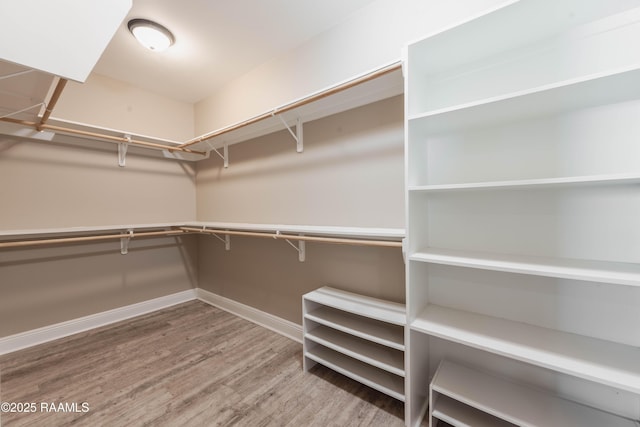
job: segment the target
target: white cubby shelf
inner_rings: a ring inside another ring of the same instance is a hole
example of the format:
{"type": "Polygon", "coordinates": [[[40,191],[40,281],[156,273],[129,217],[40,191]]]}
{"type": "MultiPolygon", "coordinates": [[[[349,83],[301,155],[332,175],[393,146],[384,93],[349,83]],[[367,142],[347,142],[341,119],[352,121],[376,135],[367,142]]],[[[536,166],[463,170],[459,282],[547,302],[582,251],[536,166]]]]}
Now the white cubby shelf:
{"type": "Polygon", "coordinates": [[[634,173],[628,174],[609,174],[585,176],[566,177],[535,179],[528,179],[504,181],[471,182],[465,183],[441,184],[414,186],[409,187],[409,192],[424,193],[453,192],[464,191],[489,190],[526,190],[562,188],[584,186],[619,185],[633,185],[640,184],[640,174],[634,173]]]}
{"type": "Polygon", "coordinates": [[[634,100],[640,97],[640,64],[636,64],[627,69],[617,70],[591,75],[485,99],[432,111],[428,111],[408,118],[415,130],[424,136],[473,127],[483,127],[543,116],[560,114],[569,111],[634,100]]]}
{"type": "Polygon", "coordinates": [[[410,260],[421,262],[505,272],[535,275],[549,277],[614,284],[630,286],[640,286],[640,264],[630,263],[598,261],[509,254],[497,254],[472,251],[429,248],[422,251],[416,252],[410,256],[410,260]]]}
{"type": "Polygon", "coordinates": [[[405,401],[404,380],[406,373],[404,364],[405,352],[404,336],[406,323],[405,305],[356,294],[329,287],[322,287],[303,296],[303,330],[304,368],[307,372],[315,363],[319,363],[355,380],[402,401],[405,401]]]}
{"type": "Polygon", "coordinates": [[[639,218],[640,210],[640,168],[635,160],[640,154],[640,50],[628,49],[629,41],[640,38],[640,2],[615,0],[605,2],[513,0],[408,45],[405,68],[405,150],[407,217],[407,307],[410,341],[407,347],[407,425],[418,426],[428,403],[427,390],[441,360],[449,358],[487,372],[504,368],[510,381],[539,386],[535,399],[526,386],[511,388],[497,403],[476,404],[491,395],[495,384],[489,377],[477,376],[479,395],[468,397],[465,383],[451,393],[437,393],[440,398],[431,402],[430,416],[454,426],[551,425],[634,426],[640,419],[640,341],[637,303],[640,299],[639,218]],[[525,402],[534,413],[530,418],[520,410],[510,413],[509,402],[525,402]],[[557,395],[585,404],[580,406],[556,399],[557,395]],[[547,404],[553,405],[553,418],[544,418],[547,404]]]}
{"type": "Polygon", "coordinates": [[[411,329],[433,336],[520,361],[634,393],[640,393],[640,348],[566,332],[440,306],[431,304],[427,306],[411,324],[411,329]]]}
{"type": "Polygon", "coordinates": [[[510,381],[500,377],[482,372],[445,360],[440,365],[430,386],[431,410],[431,426],[436,426],[439,419],[457,427],[465,426],[490,427],[517,426],[527,427],[544,426],[578,427],[591,426],[624,427],[639,427],[637,422],[594,409],[556,396],[544,391],[510,381]]]}

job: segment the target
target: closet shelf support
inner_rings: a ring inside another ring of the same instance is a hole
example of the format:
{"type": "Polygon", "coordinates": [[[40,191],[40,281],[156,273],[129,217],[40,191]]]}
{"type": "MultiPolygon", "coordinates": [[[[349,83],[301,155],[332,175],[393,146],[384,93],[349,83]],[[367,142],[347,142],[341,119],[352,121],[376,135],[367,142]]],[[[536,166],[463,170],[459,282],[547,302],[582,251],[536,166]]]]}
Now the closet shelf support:
{"type": "MultiPolygon", "coordinates": [[[[306,258],[306,242],[303,240],[299,240],[297,245],[293,243],[288,239],[290,238],[282,237],[280,231],[276,231],[275,236],[274,234],[274,239],[284,238],[285,241],[298,252],[298,258],[300,262],[304,262],[306,258]]],[[[304,237],[301,234],[300,237],[304,237]]]]}
{"type": "Polygon", "coordinates": [[[124,236],[120,239],[121,249],[121,254],[124,255],[128,254],[128,248],[130,240],[134,237],[134,233],[133,229],[129,229],[127,232],[122,234],[124,236]]]}
{"type": "Polygon", "coordinates": [[[228,168],[229,164],[229,159],[228,144],[226,143],[224,144],[223,149],[223,154],[220,153],[219,150],[214,147],[207,141],[207,143],[211,149],[213,151],[221,158],[223,159],[224,164],[224,168],[228,168]]]}
{"type": "Polygon", "coordinates": [[[126,165],[126,156],[129,144],[131,143],[131,135],[126,134],[124,137],[125,138],[127,142],[124,142],[118,143],[118,163],[119,167],[125,167],[126,165]]]}
{"type": "Polygon", "coordinates": [[[47,105],[43,102],[41,103],[35,104],[16,111],[11,112],[4,115],[0,116],[0,119],[5,119],[18,114],[28,111],[33,109],[42,107],[47,105]]]}
{"type": "Polygon", "coordinates": [[[288,124],[283,118],[281,114],[276,114],[275,111],[271,114],[274,116],[277,116],[282,123],[289,132],[296,142],[296,150],[298,153],[302,153],[304,148],[303,141],[303,126],[302,119],[299,117],[297,118],[295,127],[296,127],[295,133],[288,124]]]}
{"type": "Polygon", "coordinates": [[[11,78],[16,77],[34,72],[36,70],[30,69],[29,70],[25,70],[9,74],[0,76],[0,80],[8,79],[11,78]]]}
{"type": "Polygon", "coordinates": [[[226,234],[224,238],[220,237],[218,234],[212,233],[210,234],[225,244],[225,249],[226,251],[230,251],[231,247],[230,235],[228,234],[226,234]]]}

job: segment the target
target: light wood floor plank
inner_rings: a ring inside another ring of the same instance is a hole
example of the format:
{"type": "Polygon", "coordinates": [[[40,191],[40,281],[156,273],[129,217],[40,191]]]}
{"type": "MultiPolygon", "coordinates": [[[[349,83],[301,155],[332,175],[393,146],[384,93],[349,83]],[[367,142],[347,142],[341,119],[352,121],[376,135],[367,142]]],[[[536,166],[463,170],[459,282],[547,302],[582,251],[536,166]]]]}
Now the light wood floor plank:
{"type": "Polygon", "coordinates": [[[309,373],[302,372],[302,345],[202,302],[192,301],[130,320],[83,333],[0,357],[0,401],[19,402],[46,402],[89,402],[89,413],[62,413],[0,414],[0,426],[195,426],[382,426],[386,427],[403,426],[403,404],[398,401],[318,365],[309,373]]]}

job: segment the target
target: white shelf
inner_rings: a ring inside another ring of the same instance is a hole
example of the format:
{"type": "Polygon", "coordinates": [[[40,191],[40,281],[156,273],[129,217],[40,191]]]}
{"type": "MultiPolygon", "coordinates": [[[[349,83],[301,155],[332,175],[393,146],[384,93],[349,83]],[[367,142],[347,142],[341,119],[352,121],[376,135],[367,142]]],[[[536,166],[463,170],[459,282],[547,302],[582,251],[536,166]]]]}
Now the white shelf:
{"type": "MultiPolygon", "coordinates": [[[[425,382],[443,354],[429,344],[436,337],[459,344],[455,359],[487,369],[497,366],[503,358],[525,362],[508,365],[511,378],[522,380],[539,370],[547,372],[535,381],[539,386],[623,417],[638,418],[640,383],[640,354],[634,329],[637,318],[632,302],[640,291],[640,261],[625,255],[634,253],[635,193],[640,187],[640,171],[630,160],[637,157],[637,108],[640,102],[640,54],[625,45],[640,36],[640,9],[636,1],[612,0],[607,2],[507,0],[493,9],[408,45],[406,52],[405,126],[407,130],[405,167],[407,171],[407,313],[420,313],[410,325],[407,374],[407,425],[418,425],[425,405],[425,382]],[[480,274],[482,270],[515,274],[480,274]],[[583,331],[584,336],[559,330],[583,331]],[[465,307],[465,311],[438,306],[465,307]],[[550,314],[559,320],[548,324],[550,314]],[[560,279],[543,281],[535,276],[560,279]],[[595,325],[593,335],[585,325],[595,325]],[[440,265],[464,268],[435,268],[440,265]]],[[[504,414],[509,414],[508,402],[520,400],[545,417],[546,406],[526,401],[529,395],[515,388],[501,398],[505,408],[496,413],[458,396],[440,396],[431,401],[436,418],[456,426],[503,425],[504,414]]],[[[508,420],[517,425],[563,426],[567,425],[638,425],[614,416],[562,401],[547,421],[527,423],[517,416],[508,420]],[[590,414],[582,418],[572,418],[576,412],[590,414]]],[[[492,397],[493,386],[488,382],[478,387],[479,399],[492,397]]],[[[541,392],[541,403],[556,399],[541,392]]]]}
{"type": "Polygon", "coordinates": [[[450,184],[441,184],[417,186],[408,187],[410,192],[423,193],[451,192],[456,191],[491,190],[512,190],[562,188],[582,186],[623,185],[640,184],[640,174],[632,173],[634,174],[616,174],[587,176],[565,177],[538,179],[531,179],[504,181],[483,182],[450,184]]]}
{"type": "Polygon", "coordinates": [[[406,314],[404,304],[390,302],[328,287],[324,287],[304,295],[304,299],[310,301],[338,309],[350,313],[367,317],[396,325],[400,325],[404,326],[406,323],[406,314]]]}
{"type": "Polygon", "coordinates": [[[439,394],[433,409],[433,415],[456,426],[476,425],[498,426],[511,424],[499,421],[504,420],[523,427],[544,426],[580,427],[589,426],[628,427],[638,427],[636,422],[557,397],[545,392],[473,370],[444,360],[432,381],[431,390],[439,394]],[[464,420],[477,410],[501,419],[494,419],[494,423],[483,424],[476,419],[491,420],[485,416],[478,418],[472,417],[473,423],[469,424],[462,422],[458,424],[445,419],[464,420]],[[440,399],[446,395],[452,399],[440,399]]]}
{"type": "Polygon", "coordinates": [[[302,225],[270,224],[238,223],[195,221],[184,225],[191,227],[201,227],[205,226],[211,228],[240,231],[272,232],[291,233],[310,235],[346,237],[356,237],[378,239],[401,240],[405,235],[405,230],[401,228],[350,227],[342,226],[324,226],[302,225]]]}
{"type": "Polygon", "coordinates": [[[481,269],[559,278],[616,284],[630,286],[640,286],[640,264],[582,260],[505,254],[495,254],[479,252],[430,248],[427,250],[418,252],[410,256],[410,260],[430,263],[481,269]]]}
{"type": "Polygon", "coordinates": [[[5,239],[25,237],[35,237],[60,235],[58,236],[88,233],[118,231],[125,231],[129,229],[139,230],[144,229],[164,229],[174,227],[186,226],[189,223],[179,222],[173,223],[154,223],[138,224],[116,225],[94,226],[63,227],[57,228],[32,229],[14,230],[0,230],[0,239],[5,239]]]}
{"type": "Polygon", "coordinates": [[[401,351],[405,351],[404,338],[404,329],[402,326],[394,325],[339,310],[326,306],[322,306],[306,314],[305,318],[312,321],[352,335],[361,338],[401,351]]]}
{"type": "Polygon", "coordinates": [[[640,393],[640,348],[625,345],[512,321],[429,304],[418,316],[411,326],[413,330],[454,342],[542,367],[634,393],[640,393]]]}
{"type": "Polygon", "coordinates": [[[404,362],[404,353],[375,343],[340,332],[325,326],[318,326],[306,333],[305,338],[361,361],[399,376],[405,377],[404,362]]]}
{"type": "Polygon", "coordinates": [[[404,358],[404,331],[406,324],[405,305],[327,287],[323,287],[303,295],[303,334],[304,370],[308,371],[315,361],[404,402],[404,379],[405,375],[404,358]]]}
{"type": "Polygon", "coordinates": [[[409,118],[409,125],[423,136],[431,135],[458,129],[493,125],[497,123],[506,123],[534,117],[559,114],[567,111],[632,100],[640,98],[640,63],[628,68],[571,79],[564,81],[507,94],[414,115],[409,118]]]}
{"type": "Polygon", "coordinates": [[[405,401],[404,392],[404,380],[400,377],[349,357],[322,346],[317,346],[305,353],[305,356],[342,374],[370,387],[397,399],[401,401],[405,401]]]}
{"type": "MultiPolygon", "coordinates": [[[[402,94],[404,90],[402,71],[398,69],[369,81],[351,87],[346,90],[334,93],[310,103],[302,105],[281,115],[289,126],[294,126],[298,117],[305,123],[398,95],[402,94]]],[[[279,117],[275,115],[253,123],[239,127],[243,122],[236,123],[219,129],[213,133],[221,132],[227,129],[235,129],[192,146],[195,150],[204,150],[209,151],[212,147],[217,148],[241,142],[286,129],[279,117]]],[[[290,105],[325,92],[331,92],[334,87],[329,87],[283,105],[274,108],[259,115],[269,115],[290,105]]],[[[363,76],[359,75],[338,83],[336,87],[348,83],[363,76]]],[[[292,146],[295,150],[295,145],[292,139],[292,146]]]]}
{"type": "Polygon", "coordinates": [[[576,27],[590,24],[607,16],[629,10],[634,5],[620,1],[596,2],[586,2],[582,0],[556,1],[551,9],[537,1],[506,0],[493,8],[488,8],[477,15],[428,35],[410,44],[415,50],[411,53],[411,60],[424,74],[437,75],[457,70],[463,65],[470,64],[513,51],[520,51],[537,41],[551,39],[576,27]],[[469,48],[469,39],[474,41],[473,48],[469,48]]]}
{"type": "Polygon", "coordinates": [[[237,230],[246,231],[296,233],[308,235],[315,235],[345,237],[355,237],[396,240],[404,239],[404,229],[386,228],[348,227],[269,224],[231,223],[190,221],[182,222],[133,224],[65,227],[36,229],[0,230],[0,238],[16,238],[28,236],[65,235],[83,233],[118,231],[130,229],[144,229],[178,227],[187,227],[202,228],[203,226],[228,230],[237,230]]]}
{"type": "Polygon", "coordinates": [[[460,402],[442,394],[437,396],[432,408],[431,413],[433,417],[446,422],[454,427],[514,427],[515,425],[460,402]]]}

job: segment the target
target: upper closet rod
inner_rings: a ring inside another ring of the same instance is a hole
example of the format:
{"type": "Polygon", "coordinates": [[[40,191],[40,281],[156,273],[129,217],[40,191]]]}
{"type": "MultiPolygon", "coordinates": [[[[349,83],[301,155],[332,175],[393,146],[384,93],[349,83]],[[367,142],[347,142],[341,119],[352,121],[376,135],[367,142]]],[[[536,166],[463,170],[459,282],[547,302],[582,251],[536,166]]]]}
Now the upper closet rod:
{"type": "Polygon", "coordinates": [[[346,238],[311,236],[297,235],[293,234],[271,233],[240,231],[232,231],[228,230],[187,227],[180,227],[180,229],[185,231],[209,234],[234,235],[278,239],[288,240],[307,241],[338,244],[366,246],[387,247],[402,247],[402,242],[398,241],[375,240],[367,239],[346,238]]]}
{"type": "Polygon", "coordinates": [[[174,146],[144,141],[128,138],[124,136],[116,136],[64,127],[58,126],[48,125],[47,122],[67,82],[67,79],[60,79],[57,84],[50,100],[46,106],[44,114],[38,123],[34,122],[15,119],[8,117],[0,117],[0,121],[3,121],[33,128],[38,131],[50,130],[68,134],[86,136],[92,138],[96,138],[107,142],[118,143],[125,143],[153,149],[164,150],[171,152],[177,151],[206,156],[207,152],[193,150],[179,146],[174,146]]]}
{"type": "Polygon", "coordinates": [[[121,234],[103,234],[83,236],[60,238],[38,239],[16,241],[0,242],[0,249],[5,248],[29,247],[36,246],[40,246],[54,244],[89,242],[112,240],[127,238],[170,236],[176,236],[180,235],[191,234],[190,232],[180,229],[144,232],[123,231],[121,234]]]}
{"type": "Polygon", "coordinates": [[[180,148],[180,146],[173,146],[132,139],[124,137],[103,134],[58,126],[51,125],[9,118],[0,118],[0,120],[29,127],[36,129],[57,131],[62,133],[85,136],[102,140],[106,142],[119,143],[126,143],[152,149],[165,150],[170,152],[177,151],[207,156],[205,152],[184,148],[180,148]]]}
{"type": "Polygon", "coordinates": [[[280,114],[332,95],[400,69],[402,66],[402,62],[397,62],[367,74],[307,97],[281,107],[227,127],[199,136],[180,145],[177,147],[187,147],[215,137],[272,117],[274,115],[280,114]]]}

